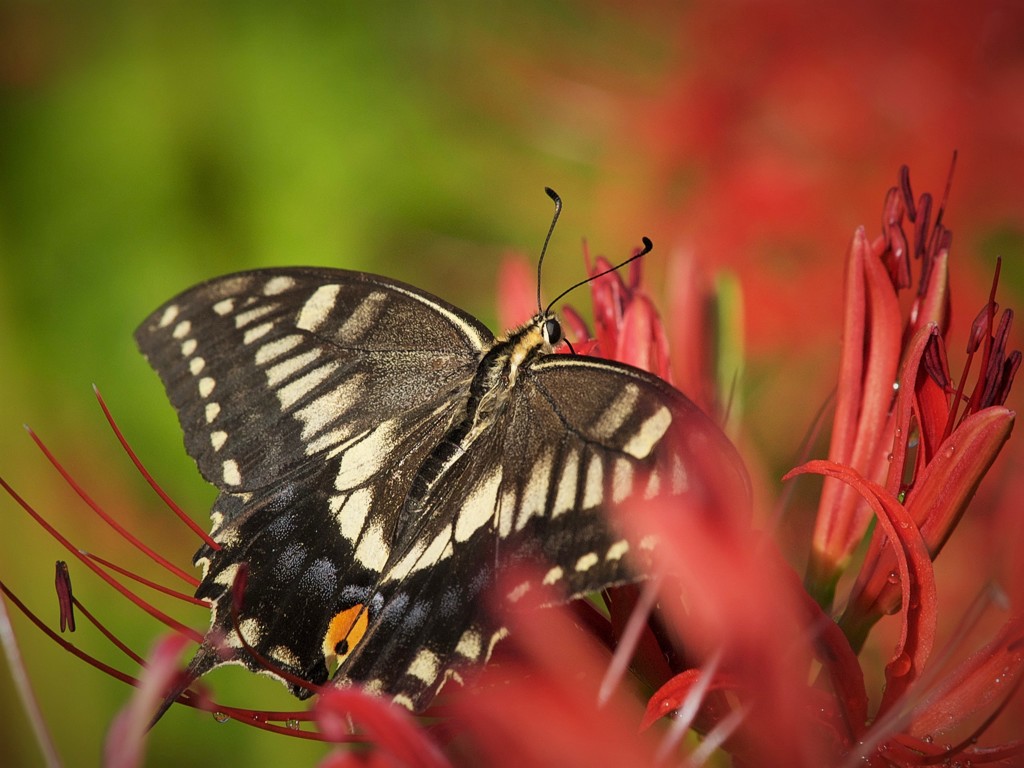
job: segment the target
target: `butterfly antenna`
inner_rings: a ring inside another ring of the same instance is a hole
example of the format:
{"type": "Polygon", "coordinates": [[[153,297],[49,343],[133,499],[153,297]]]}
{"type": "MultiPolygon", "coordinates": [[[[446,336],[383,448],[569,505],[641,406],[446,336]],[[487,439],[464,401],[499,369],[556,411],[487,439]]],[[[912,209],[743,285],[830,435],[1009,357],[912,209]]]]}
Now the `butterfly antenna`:
{"type": "Polygon", "coordinates": [[[545,186],[545,192],[554,202],[555,208],[551,223],[544,241],[540,256],[538,261],[537,274],[537,298],[538,312],[540,313],[542,308],[541,297],[541,278],[543,261],[556,224],[560,215],[562,207],[562,202],[560,196],[551,188],[545,186]]]}
{"type": "Polygon", "coordinates": [[[629,258],[618,264],[589,277],[573,285],[561,293],[554,299],[549,304],[544,314],[561,299],[577,288],[587,284],[603,276],[616,271],[649,253],[653,248],[653,243],[647,236],[642,237],[643,248],[639,250],[629,258]]]}

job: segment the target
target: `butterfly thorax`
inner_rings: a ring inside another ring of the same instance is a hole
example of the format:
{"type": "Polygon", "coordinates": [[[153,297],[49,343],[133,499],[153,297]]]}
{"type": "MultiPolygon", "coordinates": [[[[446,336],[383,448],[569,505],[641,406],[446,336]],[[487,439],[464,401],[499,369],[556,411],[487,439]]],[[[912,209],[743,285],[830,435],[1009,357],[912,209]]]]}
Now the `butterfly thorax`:
{"type": "Polygon", "coordinates": [[[539,314],[494,343],[482,356],[470,387],[470,395],[466,403],[463,417],[455,422],[433,452],[420,467],[410,489],[405,512],[406,519],[415,517],[433,487],[443,479],[447,470],[468,451],[475,441],[487,431],[511,400],[514,387],[522,369],[538,357],[552,352],[553,345],[549,342],[551,323],[558,324],[550,314],[539,314]]]}
{"type": "Polygon", "coordinates": [[[478,434],[486,429],[507,401],[512,390],[515,386],[521,370],[539,356],[552,353],[553,347],[544,331],[550,322],[557,323],[551,315],[545,313],[536,316],[523,325],[509,332],[506,337],[497,341],[482,358],[471,386],[470,398],[467,404],[467,417],[472,420],[468,436],[470,442],[478,434]]]}

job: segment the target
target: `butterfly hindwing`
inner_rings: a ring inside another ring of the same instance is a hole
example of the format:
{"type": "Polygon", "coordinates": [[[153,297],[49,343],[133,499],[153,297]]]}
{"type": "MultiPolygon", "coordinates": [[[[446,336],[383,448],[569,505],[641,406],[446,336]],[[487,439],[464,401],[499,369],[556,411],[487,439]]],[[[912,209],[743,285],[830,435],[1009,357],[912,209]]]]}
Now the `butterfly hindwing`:
{"type": "MultiPolygon", "coordinates": [[[[353,486],[338,490],[339,479],[349,477],[342,469],[345,455],[306,463],[267,487],[245,494],[222,492],[213,509],[213,538],[222,546],[218,551],[205,545],[196,556],[196,563],[203,567],[204,577],[197,595],[212,602],[212,624],[229,646],[240,647],[239,630],[247,643],[274,665],[311,684],[324,684],[330,671],[325,661],[323,645],[332,617],[354,605],[369,604],[375,594],[374,617],[385,597],[375,588],[389,556],[396,515],[417,466],[440,437],[449,419],[424,407],[423,419],[394,446],[410,461],[371,475],[353,486]],[[242,600],[232,616],[232,587],[241,563],[246,564],[247,581],[242,600]]],[[[268,671],[262,660],[240,653],[239,660],[255,671],[268,671]]],[[[305,698],[310,689],[290,683],[293,692],[305,698]]]]}
{"type": "MultiPolygon", "coordinates": [[[[502,573],[519,564],[539,569],[538,580],[513,585],[507,599],[515,601],[542,584],[565,599],[637,579],[636,562],[647,556],[643,543],[629,541],[609,524],[609,513],[632,497],[687,496],[696,503],[713,492],[702,485],[715,471],[699,472],[705,461],[724,456],[725,473],[733,473],[731,446],[711,420],[677,391],[648,373],[610,361],[548,354],[525,368],[496,420],[469,448],[445,465],[425,496],[403,514],[412,519],[400,528],[378,587],[402,606],[388,620],[372,621],[370,630],[340,671],[342,677],[369,683],[371,688],[390,692],[415,709],[424,705],[448,675],[459,674],[463,666],[486,659],[495,637],[503,632],[483,604],[502,573]]],[[[729,479],[745,485],[745,474],[736,471],[729,479]]]]}

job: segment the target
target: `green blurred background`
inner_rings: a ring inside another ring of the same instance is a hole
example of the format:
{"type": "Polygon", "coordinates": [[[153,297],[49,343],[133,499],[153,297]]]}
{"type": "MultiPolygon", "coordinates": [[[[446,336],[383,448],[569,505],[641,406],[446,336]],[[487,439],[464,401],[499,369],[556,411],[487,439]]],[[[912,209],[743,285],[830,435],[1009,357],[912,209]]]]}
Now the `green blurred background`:
{"type": "MultiPolygon", "coordinates": [[[[550,1],[486,6],[472,3],[308,4],[131,2],[0,4],[0,473],[79,545],[158,577],[158,570],[117,540],[59,483],[19,426],[30,423],[101,503],[177,563],[188,564],[197,542],[153,499],[116,446],[89,391],[96,382],[145,463],[203,525],[213,495],[184,454],[174,413],[131,339],[132,329],[158,304],[197,281],[237,269],[293,263],[385,272],[442,295],[494,325],[497,270],[508,250],[536,255],[551,213],[542,186],[558,189],[567,204],[544,279],[548,296],[582,276],[581,237],[603,254],[626,255],[644,233],[656,242],[647,270],[661,276],[674,255],[689,249],[710,269],[726,266],[739,273],[749,300],[748,439],[769,478],[791,463],[803,430],[831,387],[842,253],[857,223],[875,233],[883,195],[901,162],[910,162],[918,187],[941,191],[951,151],[962,150],[951,212],[966,320],[980,307],[996,253],[1006,256],[1003,302],[1020,304],[1024,152],[1024,29],[1016,5],[991,2],[966,11],[951,3],[898,12],[878,2],[824,12],[811,4],[644,4],[550,1]]],[[[132,691],[62,652],[17,615],[14,623],[29,673],[61,753],[69,764],[96,764],[107,724],[132,691]]],[[[175,707],[152,734],[149,765],[313,764],[326,751],[175,707]]],[[[52,561],[67,556],[6,497],[0,501],[0,577],[53,623],[52,561]]],[[[139,652],[148,649],[159,628],[72,562],[76,594],[139,652]]],[[[41,763],[6,670],[0,672],[0,765],[41,763]]],[[[282,686],[227,668],[209,680],[220,700],[257,707],[294,707],[282,686]]],[[[85,626],[74,639],[109,661],[118,657],[85,626]]],[[[176,612],[198,628],[208,621],[198,609],[176,612]]]]}

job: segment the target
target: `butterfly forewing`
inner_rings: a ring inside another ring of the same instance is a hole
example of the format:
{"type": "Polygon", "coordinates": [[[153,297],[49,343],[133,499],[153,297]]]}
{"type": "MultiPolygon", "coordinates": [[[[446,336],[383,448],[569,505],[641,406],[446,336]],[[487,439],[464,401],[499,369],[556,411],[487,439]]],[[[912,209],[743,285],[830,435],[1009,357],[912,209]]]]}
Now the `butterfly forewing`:
{"type": "Polygon", "coordinates": [[[361,445],[365,452],[394,433],[389,424],[417,406],[456,397],[474,373],[480,350],[493,341],[488,330],[467,314],[400,283],[362,273],[316,269],[289,269],[250,272],[213,280],[188,291],[154,312],[135,334],[140,347],[163,380],[182,425],[187,449],[208,481],[225,490],[244,491],[272,483],[311,456],[347,445],[361,445]]]}

